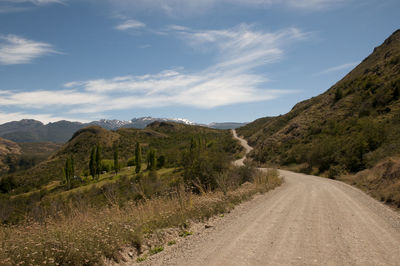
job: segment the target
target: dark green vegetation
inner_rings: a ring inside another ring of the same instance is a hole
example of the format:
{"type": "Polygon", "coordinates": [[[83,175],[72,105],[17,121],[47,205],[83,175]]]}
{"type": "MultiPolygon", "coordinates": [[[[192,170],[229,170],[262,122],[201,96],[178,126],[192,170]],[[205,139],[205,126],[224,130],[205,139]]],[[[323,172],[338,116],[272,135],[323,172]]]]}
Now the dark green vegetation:
{"type": "Polygon", "coordinates": [[[165,122],[155,122],[144,129],[120,129],[116,131],[109,131],[94,125],[77,131],[68,143],[62,146],[57,152],[41,163],[28,169],[6,174],[0,177],[0,182],[2,189],[0,196],[0,221],[7,223],[16,223],[26,216],[40,220],[47,216],[62,212],[69,212],[81,205],[99,207],[109,204],[123,204],[130,200],[141,200],[168,193],[175,187],[184,184],[191,190],[198,191],[212,190],[216,188],[216,179],[220,174],[229,170],[230,164],[236,154],[240,152],[241,148],[237,142],[233,140],[230,132],[201,127],[165,122]],[[203,146],[196,150],[194,160],[191,164],[187,163],[188,154],[194,139],[203,146]],[[191,172],[191,179],[187,178],[187,172],[191,172]]]}
{"type": "MultiPolygon", "coordinates": [[[[277,117],[261,118],[237,130],[239,134],[244,135],[255,149],[250,156],[256,162],[263,165],[272,164],[289,167],[294,167],[303,172],[322,175],[334,178],[350,173],[356,173],[364,169],[372,167],[382,160],[391,156],[398,155],[400,150],[400,34],[399,30],[390,37],[359,65],[340,81],[323,94],[305,101],[296,104],[289,113],[277,117]]],[[[392,183],[400,182],[400,175],[392,178],[392,183]]],[[[396,203],[400,206],[400,200],[396,203]]]]}

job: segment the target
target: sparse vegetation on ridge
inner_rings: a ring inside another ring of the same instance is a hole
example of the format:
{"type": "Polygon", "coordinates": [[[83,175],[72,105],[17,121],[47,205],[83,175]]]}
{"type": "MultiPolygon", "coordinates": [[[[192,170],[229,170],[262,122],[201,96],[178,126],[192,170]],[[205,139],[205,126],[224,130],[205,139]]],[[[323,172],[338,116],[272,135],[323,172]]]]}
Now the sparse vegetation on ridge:
{"type": "Polygon", "coordinates": [[[238,133],[245,136],[254,149],[250,156],[255,164],[262,165],[272,165],[309,174],[320,175],[344,180],[369,192],[377,198],[386,202],[394,203],[398,206],[400,190],[396,190],[399,177],[393,176],[389,179],[382,173],[375,173],[376,166],[380,169],[390,166],[386,162],[389,157],[398,156],[400,149],[400,102],[399,98],[400,84],[400,29],[390,37],[359,65],[340,81],[323,94],[297,104],[293,108],[289,113],[276,117],[268,117],[259,119],[241,128],[237,129],[238,133]]]}

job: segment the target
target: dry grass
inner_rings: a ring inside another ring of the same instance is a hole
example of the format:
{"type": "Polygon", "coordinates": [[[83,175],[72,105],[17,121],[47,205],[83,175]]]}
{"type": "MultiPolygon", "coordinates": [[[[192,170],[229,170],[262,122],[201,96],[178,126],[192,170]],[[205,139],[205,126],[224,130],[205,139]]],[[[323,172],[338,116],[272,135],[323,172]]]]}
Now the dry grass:
{"type": "MultiPolygon", "coordinates": [[[[186,224],[190,221],[202,220],[217,214],[226,212],[232,209],[234,205],[249,199],[258,192],[265,192],[279,186],[282,182],[277,172],[272,170],[266,174],[258,172],[254,178],[254,182],[245,184],[234,190],[230,190],[226,193],[220,192],[211,192],[201,195],[197,195],[187,192],[181,187],[170,195],[137,203],[132,202],[122,209],[116,206],[99,211],[90,209],[83,212],[76,212],[56,220],[50,219],[41,224],[28,222],[23,225],[4,227],[0,227],[0,265],[33,265],[42,264],[63,265],[67,264],[74,265],[95,265],[104,263],[104,258],[112,259],[118,261],[122,259],[120,251],[127,246],[134,247],[140,255],[145,236],[156,230],[165,228],[180,227],[184,230],[186,224]]],[[[152,247],[154,251],[161,252],[162,243],[152,247]]]]}
{"type": "Polygon", "coordinates": [[[339,179],[343,181],[360,188],[368,193],[372,196],[386,203],[394,206],[400,209],[400,158],[387,158],[379,163],[375,166],[373,168],[362,171],[354,175],[350,175],[344,176],[339,179]]]}

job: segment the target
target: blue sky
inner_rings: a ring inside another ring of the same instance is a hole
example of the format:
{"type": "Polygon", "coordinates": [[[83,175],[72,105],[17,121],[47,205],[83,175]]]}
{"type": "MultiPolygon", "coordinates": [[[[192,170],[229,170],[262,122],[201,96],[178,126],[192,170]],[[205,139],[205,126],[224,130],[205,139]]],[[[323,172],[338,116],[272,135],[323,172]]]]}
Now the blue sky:
{"type": "Polygon", "coordinates": [[[283,114],[289,111],[296,103],[324,92],[367,56],[393,32],[400,27],[400,1],[395,0],[136,0],[0,0],[0,123],[32,117],[46,123],[63,119],[75,121],[90,121],[102,118],[129,120],[134,117],[148,116],[161,117],[177,117],[203,123],[228,121],[247,122],[261,117],[283,114]]]}

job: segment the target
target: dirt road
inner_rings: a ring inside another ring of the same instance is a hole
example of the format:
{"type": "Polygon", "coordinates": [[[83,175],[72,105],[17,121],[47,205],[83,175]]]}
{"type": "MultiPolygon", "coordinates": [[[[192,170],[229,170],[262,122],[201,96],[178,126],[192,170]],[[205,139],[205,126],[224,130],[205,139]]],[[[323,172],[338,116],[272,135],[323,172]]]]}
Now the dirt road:
{"type": "Polygon", "coordinates": [[[232,133],[235,139],[239,140],[240,144],[242,145],[245,150],[245,154],[247,154],[242,158],[233,162],[234,164],[238,166],[242,166],[244,165],[244,161],[246,158],[246,156],[249,152],[253,150],[254,149],[250,146],[248,144],[246,140],[242,138],[238,137],[236,130],[235,131],[233,128],[232,133]]]}
{"type": "Polygon", "coordinates": [[[400,265],[400,215],[386,206],[373,199],[357,189],[343,183],[323,178],[285,171],[279,171],[285,180],[285,184],[273,191],[240,205],[223,218],[215,221],[214,227],[198,235],[194,235],[161,253],[152,257],[146,263],[153,265],[400,265]]]}

